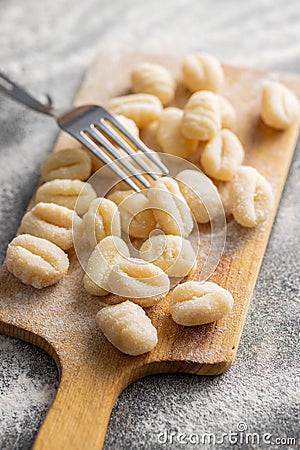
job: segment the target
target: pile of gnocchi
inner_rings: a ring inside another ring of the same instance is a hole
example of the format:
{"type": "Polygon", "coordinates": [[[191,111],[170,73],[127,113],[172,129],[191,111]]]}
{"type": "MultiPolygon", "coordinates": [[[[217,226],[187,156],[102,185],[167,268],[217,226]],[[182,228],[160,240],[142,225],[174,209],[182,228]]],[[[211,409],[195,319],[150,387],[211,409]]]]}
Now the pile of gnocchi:
{"type": "MultiPolygon", "coordinates": [[[[140,355],[154,349],[158,341],[156,330],[144,309],[156,305],[170,292],[170,314],[176,323],[183,326],[197,326],[219,320],[231,311],[234,301],[230,292],[212,282],[183,281],[170,291],[170,279],[184,279],[195,267],[198,256],[189,239],[195,225],[208,223],[219,214],[220,197],[214,181],[229,182],[228,206],[236,222],[245,227],[254,227],[265,220],[272,210],[274,201],[271,185],[254,167],[243,166],[244,148],[237,136],[230,130],[236,122],[236,113],[229,100],[220,94],[224,80],[224,71],[219,61],[208,53],[189,54],[182,62],[182,81],[191,94],[183,109],[168,106],[175,96],[176,83],[171,73],[161,65],[146,62],[136,66],[131,73],[131,94],[111,99],[105,105],[133,135],[138,136],[140,130],[155,122],[157,126],[157,140],[163,152],[186,159],[197,152],[198,143],[203,141],[204,147],[198,158],[204,173],[198,170],[183,170],[174,178],[164,176],[152,183],[150,188],[137,193],[130,190],[116,189],[106,197],[98,197],[92,185],[87,181],[96,167],[90,154],[82,148],[68,148],[49,155],[41,166],[42,182],[36,193],[35,204],[24,216],[18,234],[7,247],[6,264],[8,270],[24,283],[40,289],[57,283],[68,271],[69,261],[67,252],[74,246],[74,232],[90,250],[83,279],[84,288],[92,295],[100,297],[106,305],[97,314],[96,321],[106,338],[120,351],[129,355],[140,355]],[[124,233],[140,242],[138,257],[131,257],[129,248],[123,237],[124,233]]],[[[278,82],[270,81],[262,88],[261,107],[261,118],[266,125],[277,130],[285,130],[299,117],[299,103],[297,97],[287,88],[278,82]]]]}

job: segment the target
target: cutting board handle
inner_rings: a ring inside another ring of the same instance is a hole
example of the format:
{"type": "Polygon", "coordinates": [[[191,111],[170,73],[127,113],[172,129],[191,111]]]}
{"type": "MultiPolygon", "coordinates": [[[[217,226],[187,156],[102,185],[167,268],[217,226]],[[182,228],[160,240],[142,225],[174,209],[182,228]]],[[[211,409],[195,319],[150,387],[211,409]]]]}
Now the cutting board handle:
{"type": "Polygon", "coordinates": [[[120,373],[115,372],[105,373],[105,378],[92,367],[87,366],[83,366],[68,372],[63,372],[59,387],[56,396],[40,429],[34,444],[33,450],[97,450],[101,449],[104,443],[106,431],[112,409],[115,401],[119,395],[128,383],[120,373]]]}

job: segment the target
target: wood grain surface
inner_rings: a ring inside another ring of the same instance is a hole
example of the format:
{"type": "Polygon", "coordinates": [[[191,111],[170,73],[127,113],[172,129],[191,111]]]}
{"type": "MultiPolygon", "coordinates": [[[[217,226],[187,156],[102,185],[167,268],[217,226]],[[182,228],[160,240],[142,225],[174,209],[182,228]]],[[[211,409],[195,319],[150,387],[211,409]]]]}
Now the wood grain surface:
{"type": "MultiPolygon", "coordinates": [[[[0,273],[0,332],[26,340],[45,349],[55,360],[60,372],[60,383],[56,397],[40,430],[34,446],[35,450],[42,449],[92,449],[101,448],[110,414],[115,400],[123,389],[131,382],[148,374],[167,372],[186,372],[204,375],[217,375],[228,369],[234,360],[246,315],[293,153],[298,133],[298,123],[283,132],[277,132],[263,125],[259,117],[260,92],[264,81],[268,78],[268,74],[251,70],[225,66],[226,82],[222,93],[230,99],[237,111],[238,121],[235,129],[246,150],[245,164],[254,165],[271,183],[276,197],[276,208],[267,222],[254,229],[245,229],[236,224],[231,215],[227,214],[227,242],[220,264],[211,279],[232,292],[235,302],[232,312],[225,318],[212,324],[190,328],[178,326],[171,319],[168,312],[168,299],[156,306],[148,309],[148,313],[158,330],[159,340],[157,347],[151,353],[137,357],[125,356],[108,343],[96,326],[95,315],[102,305],[101,299],[91,296],[83,289],[82,282],[83,271],[77,259],[74,251],[70,251],[70,268],[67,276],[56,285],[39,291],[23,284],[9,274],[4,264],[0,273]]],[[[175,76],[179,76],[180,58],[175,56],[145,54],[134,52],[120,55],[99,54],[88,72],[76,98],[75,104],[93,103],[100,104],[110,97],[128,92],[130,70],[138,62],[143,60],[160,62],[170,69],[175,76]]],[[[300,76],[273,72],[271,77],[282,81],[300,96],[300,76]]],[[[179,83],[174,105],[183,106],[189,94],[179,83]]],[[[55,151],[75,143],[66,135],[60,134],[55,151]]],[[[143,138],[155,148],[159,149],[153,135],[153,127],[143,133],[143,138]]],[[[198,164],[200,148],[191,160],[198,164]]],[[[226,199],[226,185],[220,184],[222,194],[226,199]]],[[[191,277],[196,279],[198,271],[194,271],[191,277]]]]}

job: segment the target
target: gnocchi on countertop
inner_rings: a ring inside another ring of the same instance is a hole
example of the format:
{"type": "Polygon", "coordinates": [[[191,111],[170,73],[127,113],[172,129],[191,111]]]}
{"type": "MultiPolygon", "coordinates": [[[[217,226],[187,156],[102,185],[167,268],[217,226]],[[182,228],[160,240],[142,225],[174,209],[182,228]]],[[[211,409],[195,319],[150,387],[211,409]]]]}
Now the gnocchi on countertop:
{"type": "MultiPolygon", "coordinates": [[[[121,183],[103,197],[99,197],[89,180],[90,175],[103,165],[94,156],[79,148],[67,148],[47,156],[41,168],[43,184],[36,191],[35,204],[25,215],[20,226],[19,235],[13,239],[8,248],[6,258],[7,270],[24,283],[39,289],[55,284],[67,273],[69,265],[68,251],[74,246],[74,227],[78,227],[82,241],[88,251],[82,285],[89,294],[99,297],[107,305],[100,310],[95,319],[105,337],[120,351],[129,355],[141,355],[154,349],[158,341],[157,332],[143,308],[153,307],[166,298],[170,299],[169,313],[175,323],[184,326],[196,326],[222,319],[232,310],[234,300],[230,292],[210,281],[200,282],[182,278],[191,274],[199,258],[199,242],[192,241],[191,235],[198,225],[204,229],[206,224],[224,214],[222,202],[217,188],[211,179],[228,187],[228,206],[236,222],[244,227],[254,227],[266,220],[273,210],[274,197],[270,183],[253,167],[242,165],[245,153],[243,144],[231,130],[237,124],[237,114],[230,100],[222,92],[225,77],[223,67],[214,56],[204,53],[193,53],[184,58],[181,68],[181,80],[189,97],[182,110],[176,106],[176,79],[166,68],[158,64],[143,62],[131,69],[131,93],[110,99],[105,105],[135,137],[144,136],[144,129],[150,126],[163,153],[200,162],[205,174],[198,169],[178,170],[176,177],[155,175],[150,187],[137,193],[128,189],[124,190],[121,183]],[[170,288],[173,278],[178,278],[178,286],[170,288]]],[[[293,124],[299,116],[299,101],[292,91],[278,82],[270,81],[262,88],[260,115],[265,124],[277,130],[284,130],[293,124]]],[[[125,152],[118,148],[123,157],[125,152]]]]}

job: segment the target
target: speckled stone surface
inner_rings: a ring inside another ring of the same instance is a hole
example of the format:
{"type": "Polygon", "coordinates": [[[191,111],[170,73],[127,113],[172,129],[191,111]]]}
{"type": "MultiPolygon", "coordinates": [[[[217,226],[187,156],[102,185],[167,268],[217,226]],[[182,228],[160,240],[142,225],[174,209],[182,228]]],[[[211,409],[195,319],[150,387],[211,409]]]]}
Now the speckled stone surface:
{"type": "MultiPolygon", "coordinates": [[[[125,390],[116,403],[111,417],[104,449],[213,448],[230,448],[237,436],[229,438],[223,435],[240,431],[238,448],[271,448],[296,448],[299,444],[299,352],[300,242],[300,154],[297,150],[290,172],[259,278],[235,363],[223,376],[206,378],[180,374],[153,376],[139,381],[125,390]],[[252,439],[260,444],[246,443],[245,426],[248,433],[258,433],[252,439]],[[283,445],[289,437],[298,440],[298,444],[283,445]],[[203,433],[212,433],[213,437],[203,437],[203,433]]],[[[75,1],[0,0],[0,59],[2,68],[36,92],[51,92],[55,102],[62,105],[70,102],[91,59],[100,45],[137,47],[152,51],[177,51],[186,52],[199,49],[211,52],[226,62],[268,69],[280,69],[300,72],[300,49],[299,38],[300,6],[298,1],[256,0],[250,2],[206,0],[154,0],[150,2],[94,0],[75,1]]],[[[42,350],[17,340],[0,335],[0,449],[29,449],[53,399],[58,382],[58,375],[54,362],[42,350]]],[[[0,252],[3,260],[8,242],[13,237],[39,177],[39,165],[53,144],[58,130],[53,122],[0,97],[0,252]]]]}

